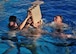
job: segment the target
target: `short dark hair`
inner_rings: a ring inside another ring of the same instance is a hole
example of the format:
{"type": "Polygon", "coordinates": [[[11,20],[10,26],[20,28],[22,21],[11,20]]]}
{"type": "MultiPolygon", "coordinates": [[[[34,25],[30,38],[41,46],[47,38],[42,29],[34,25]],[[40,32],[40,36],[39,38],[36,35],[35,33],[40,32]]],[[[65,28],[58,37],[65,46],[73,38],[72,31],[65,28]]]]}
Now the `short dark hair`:
{"type": "Polygon", "coordinates": [[[10,23],[11,21],[16,22],[16,16],[10,16],[9,19],[10,23]]]}
{"type": "Polygon", "coordinates": [[[56,16],[55,17],[56,20],[58,16],[62,19],[64,18],[60,15],[58,15],[56,16]]]}

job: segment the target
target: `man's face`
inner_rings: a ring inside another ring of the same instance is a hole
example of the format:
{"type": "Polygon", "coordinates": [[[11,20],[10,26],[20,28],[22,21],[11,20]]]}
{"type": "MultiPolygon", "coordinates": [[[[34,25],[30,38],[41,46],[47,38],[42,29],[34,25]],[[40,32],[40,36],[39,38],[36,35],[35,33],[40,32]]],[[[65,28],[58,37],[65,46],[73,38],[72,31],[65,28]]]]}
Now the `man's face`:
{"type": "Polygon", "coordinates": [[[10,24],[10,26],[18,26],[16,22],[11,21],[10,24]]]}
{"type": "Polygon", "coordinates": [[[57,21],[58,22],[62,22],[62,20],[60,16],[57,16],[56,22],[57,21]]]}
{"type": "Polygon", "coordinates": [[[11,21],[10,24],[10,26],[13,26],[14,24],[15,23],[11,21]]]}
{"type": "Polygon", "coordinates": [[[32,23],[32,19],[28,19],[27,23],[28,22],[30,25],[32,23]]]}

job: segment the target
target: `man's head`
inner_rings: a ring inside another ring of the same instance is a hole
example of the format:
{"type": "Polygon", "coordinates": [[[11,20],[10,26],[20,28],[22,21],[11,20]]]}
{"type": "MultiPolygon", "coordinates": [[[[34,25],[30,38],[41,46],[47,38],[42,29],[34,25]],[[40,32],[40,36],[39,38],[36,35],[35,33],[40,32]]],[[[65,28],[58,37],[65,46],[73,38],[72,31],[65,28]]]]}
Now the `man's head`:
{"type": "Polygon", "coordinates": [[[13,30],[17,28],[18,26],[16,22],[16,16],[10,16],[9,19],[9,24],[8,25],[9,29],[13,30]]]}
{"type": "Polygon", "coordinates": [[[54,21],[58,23],[62,23],[62,16],[58,15],[54,17],[54,21]]]}
{"type": "Polygon", "coordinates": [[[32,17],[30,17],[27,21],[27,23],[32,24],[33,22],[32,17]]]}

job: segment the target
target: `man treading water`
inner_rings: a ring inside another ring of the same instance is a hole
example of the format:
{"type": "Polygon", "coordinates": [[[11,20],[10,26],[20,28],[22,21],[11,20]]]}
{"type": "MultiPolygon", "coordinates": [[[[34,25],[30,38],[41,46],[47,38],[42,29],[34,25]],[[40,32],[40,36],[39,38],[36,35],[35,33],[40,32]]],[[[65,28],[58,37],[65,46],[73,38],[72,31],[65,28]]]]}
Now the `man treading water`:
{"type": "Polygon", "coordinates": [[[64,34],[64,32],[63,31],[68,29],[70,27],[68,25],[62,22],[62,16],[59,16],[59,15],[55,17],[53,22],[50,24],[49,25],[55,29],[55,33],[56,33],[62,38],[74,38],[72,37],[76,38],[72,35],[70,34],[64,34]]]}
{"type": "Polygon", "coordinates": [[[62,20],[62,16],[58,15],[54,17],[54,21],[51,21],[53,22],[46,24],[48,25],[55,29],[59,29],[64,30],[68,28],[68,25],[62,22],[63,18],[62,20]]]}
{"type": "Polygon", "coordinates": [[[9,45],[7,46],[11,46],[2,54],[7,54],[12,50],[15,48],[14,42],[18,42],[18,40],[16,36],[16,32],[17,34],[18,32],[16,29],[18,28],[17,19],[16,21],[16,16],[10,16],[9,19],[9,25],[8,23],[9,32],[7,32],[7,36],[3,36],[1,37],[2,41],[2,42],[6,43],[5,42],[9,45]]]}

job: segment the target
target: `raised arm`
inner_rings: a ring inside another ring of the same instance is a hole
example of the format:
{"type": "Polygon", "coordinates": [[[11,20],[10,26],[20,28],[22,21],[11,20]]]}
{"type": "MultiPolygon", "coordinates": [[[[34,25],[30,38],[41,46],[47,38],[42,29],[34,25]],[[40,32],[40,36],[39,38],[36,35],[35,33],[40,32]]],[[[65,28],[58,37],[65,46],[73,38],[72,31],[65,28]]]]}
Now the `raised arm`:
{"type": "Polygon", "coordinates": [[[27,21],[31,16],[29,12],[27,18],[23,21],[19,27],[20,30],[22,30],[25,25],[27,21]]]}

